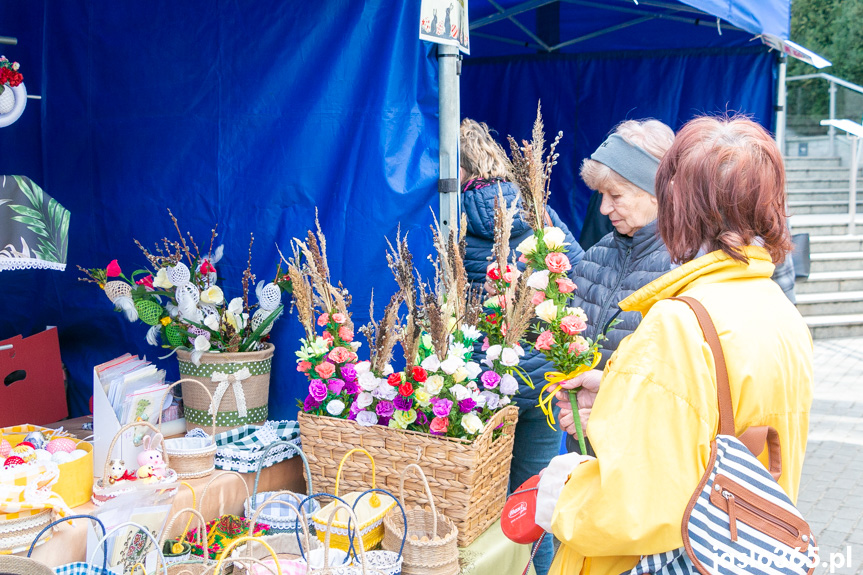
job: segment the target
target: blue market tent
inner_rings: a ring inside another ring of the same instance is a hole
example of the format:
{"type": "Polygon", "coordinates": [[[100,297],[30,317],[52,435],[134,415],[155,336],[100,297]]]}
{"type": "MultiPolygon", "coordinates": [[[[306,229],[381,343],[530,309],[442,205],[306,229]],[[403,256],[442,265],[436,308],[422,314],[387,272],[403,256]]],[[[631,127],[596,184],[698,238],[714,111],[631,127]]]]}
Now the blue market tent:
{"type": "MultiPolygon", "coordinates": [[[[418,40],[419,1],[409,1],[245,2],[198,0],[141,3],[73,0],[59,8],[48,2],[3,2],[0,35],[18,37],[17,46],[3,46],[2,53],[20,62],[28,92],[44,99],[31,101],[19,122],[0,130],[0,174],[25,174],[70,210],[69,268],[65,273],[30,271],[0,273],[0,339],[58,325],[63,358],[69,370],[72,415],[87,412],[92,366],[128,351],[155,358],[161,351],[144,343],[145,326],[128,324],[94,286],[77,282],[73,266],[98,267],[116,258],[127,271],[145,264],[132,239],[149,244],[174,233],[166,207],[202,242],[216,222],[227,253],[219,268],[229,298],[238,295],[251,232],[255,234],[253,268],[260,278],[272,277],[277,259],[276,249],[313,227],[316,207],[327,237],[332,273],[351,291],[356,322],[366,321],[372,288],[379,309],[396,287],[384,263],[385,237],[393,238],[399,225],[407,232],[422,273],[428,274],[430,207],[437,207],[438,107],[436,48],[418,40]]],[[[697,113],[738,110],[771,127],[775,57],[751,37],[763,31],[788,38],[789,0],[541,1],[472,0],[472,55],[465,59],[461,84],[462,114],[487,122],[504,135],[527,137],[537,101],[541,97],[548,130],[566,133],[554,179],[553,204],[577,233],[587,196],[577,179],[578,163],[624,118],[657,117],[676,127],[697,113]]],[[[277,351],[271,398],[271,417],[290,417],[302,392],[292,353],[301,331],[294,317],[286,316],[272,332],[277,351]]],[[[169,359],[157,362],[176,376],[175,362],[169,359]]]]}

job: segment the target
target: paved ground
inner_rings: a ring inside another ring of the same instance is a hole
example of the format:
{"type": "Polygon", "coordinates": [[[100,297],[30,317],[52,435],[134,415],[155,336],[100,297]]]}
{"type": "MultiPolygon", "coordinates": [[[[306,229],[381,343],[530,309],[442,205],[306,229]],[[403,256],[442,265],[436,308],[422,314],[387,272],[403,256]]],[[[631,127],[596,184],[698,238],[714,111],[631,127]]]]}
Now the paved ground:
{"type": "Polygon", "coordinates": [[[863,575],[863,337],[815,341],[815,392],[811,414],[810,433],[798,504],[800,510],[810,523],[819,543],[822,565],[815,571],[816,575],[829,573],[863,575]]]}

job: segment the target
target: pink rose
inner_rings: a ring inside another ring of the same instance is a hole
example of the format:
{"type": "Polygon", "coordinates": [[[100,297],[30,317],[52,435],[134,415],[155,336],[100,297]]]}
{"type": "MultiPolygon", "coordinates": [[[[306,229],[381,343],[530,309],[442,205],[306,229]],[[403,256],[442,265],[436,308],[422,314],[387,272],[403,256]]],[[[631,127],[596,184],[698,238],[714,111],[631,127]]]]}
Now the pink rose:
{"type": "Polygon", "coordinates": [[[308,372],[311,367],[311,363],[307,361],[302,361],[297,364],[297,371],[300,372],[308,372]]]}
{"type": "Polygon", "coordinates": [[[583,319],[574,315],[568,315],[561,319],[560,327],[567,335],[575,335],[585,330],[587,326],[583,319]]]}
{"type": "Polygon", "coordinates": [[[523,254],[518,257],[518,261],[522,263],[528,263],[528,261],[526,257],[523,254]]]}
{"type": "Polygon", "coordinates": [[[355,363],[358,361],[358,356],[355,352],[351,351],[349,353],[349,361],[355,363]]]}
{"type": "Polygon", "coordinates": [[[559,292],[564,293],[571,293],[577,289],[576,284],[569,279],[565,277],[563,278],[559,278],[555,280],[557,284],[559,292]]]}
{"type": "Polygon", "coordinates": [[[545,259],[545,263],[548,269],[552,273],[563,273],[571,269],[571,265],[569,260],[565,254],[558,252],[552,252],[547,255],[545,259]]]}
{"type": "Polygon", "coordinates": [[[327,313],[322,313],[318,318],[317,322],[318,326],[322,327],[326,326],[329,322],[329,317],[327,313]]]}
{"type": "Polygon", "coordinates": [[[331,363],[325,362],[320,364],[314,368],[315,372],[323,379],[327,379],[333,376],[335,372],[335,366],[331,363]]]}
{"type": "Polygon", "coordinates": [[[437,434],[442,434],[446,433],[449,423],[448,417],[436,417],[431,421],[430,428],[430,432],[437,434]]]}
{"type": "Polygon", "coordinates": [[[322,335],[322,337],[325,341],[331,345],[333,344],[334,340],[334,338],[332,334],[325,330],[322,335]]]}
{"type": "Polygon", "coordinates": [[[543,300],[547,299],[545,293],[538,290],[534,292],[531,302],[533,306],[539,305],[543,300]]]}
{"type": "Polygon", "coordinates": [[[332,321],[333,321],[338,324],[343,324],[346,320],[346,318],[344,314],[340,313],[336,313],[332,315],[332,321]]]}
{"type": "Polygon", "coordinates": [[[488,337],[485,337],[482,344],[481,349],[482,352],[486,351],[490,346],[489,340],[488,337]]]}
{"type": "Polygon", "coordinates": [[[351,342],[354,337],[354,333],[351,329],[346,326],[340,326],[338,332],[339,336],[343,341],[347,342],[351,342]]]}
{"type": "Polygon", "coordinates": [[[554,337],[552,331],[546,330],[539,335],[536,342],[534,347],[538,350],[544,351],[548,351],[555,343],[554,337]]]}
{"type": "Polygon", "coordinates": [[[350,360],[350,351],[343,347],[337,347],[330,351],[327,357],[334,363],[339,364],[344,363],[350,360]]]}
{"type": "Polygon", "coordinates": [[[580,337],[577,340],[569,344],[568,349],[570,353],[575,354],[581,354],[588,350],[588,346],[586,340],[580,337]]]}

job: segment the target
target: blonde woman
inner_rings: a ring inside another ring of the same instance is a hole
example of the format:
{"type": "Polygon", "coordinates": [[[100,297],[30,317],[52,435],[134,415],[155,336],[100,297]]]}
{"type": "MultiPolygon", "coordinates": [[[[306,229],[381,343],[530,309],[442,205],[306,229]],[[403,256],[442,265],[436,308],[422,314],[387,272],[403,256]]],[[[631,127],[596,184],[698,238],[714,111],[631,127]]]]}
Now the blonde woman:
{"type": "MultiPolygon", "coordinates": [[[[488,126],[466,118],[461,124],[460,145],[460,174],[463,207],[468,223],[465,265],[474,289],[482,289],[494,236],[494,203],[498,193],[498,183],[507,203],[513,202],[518,196],[518,190],[510,180],[505,153],[490,134],[488,126]]],[[[509,487],[514,490],[530,477],[539,473],[560,450],[560,433],[549,428],[537,404],[537,395],[541,386],[537,385],[535,391],[522,384],[513,402],[519,407],[519,419],[516,429],[509,487]]],[[[554,368],[538,351],[528,351],[520,364],[535,383],[544,382],[544,374],[554,368]]],[[[568,254],[573,269],[584,254],[568,228],[550,207],[546,215],[549,224],[563,229],[570,245],[568,254]]],[[[553,557],[553,546],[550,537],[537,552],[535,566],[538,575],[546,575],[553,557]]],[[[534,232],[520,214],[515,217],[512,228],[511,245],[512,249],[534,232]]]]}

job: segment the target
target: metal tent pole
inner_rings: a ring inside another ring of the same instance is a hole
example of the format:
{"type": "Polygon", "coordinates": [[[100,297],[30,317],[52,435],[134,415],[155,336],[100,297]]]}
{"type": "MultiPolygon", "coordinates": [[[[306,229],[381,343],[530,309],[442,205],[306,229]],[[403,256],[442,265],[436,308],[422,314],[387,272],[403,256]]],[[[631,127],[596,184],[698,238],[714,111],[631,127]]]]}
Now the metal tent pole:
{"type": "Polygon", "coordinates": [[[787,153],[785,144],[786,134],[787,110],[786,111],[787,95],[786,77],[787,67],[787,56],[781,55],[778,59],[778,72],[777,95],[775,110],[776,114],[775,122],[776,124],[776,141],[782,155],[785,156],[787,153]]]}
{"type": "Polygon", "coordinates": [[[446,45],[438,45],[439,79],[439,122],[440,144],[439,162],[440,170],[438,187],[440,206],[440,219],[441,231],[447,238],[451,229],[458,226],[458,222],[460,206],[459,157],[460,96],[459,92],[460,56],[458,47],[446,45]]]}
{"type": "MultiPolygon", "coordinates": [[[[836,96],[837,88],[835,83],[831,80],[829,83],[829,119],[832,120],[836,119],[836,96]]],[[[828,132],[830,147],[830,157],[836,157],[836,151],[835,140],[836,130],[834,126],[830,124],[828,132]]]]}
{"type": "Polygon", "coordinates": [[[849,134],[849,138],[851,143],[851,163],[849,205],[849,218],[848,235],[854,235],[855,231],[856,208],[857,200],[858,145],[860,138],[855,135],[849,134]]]}

